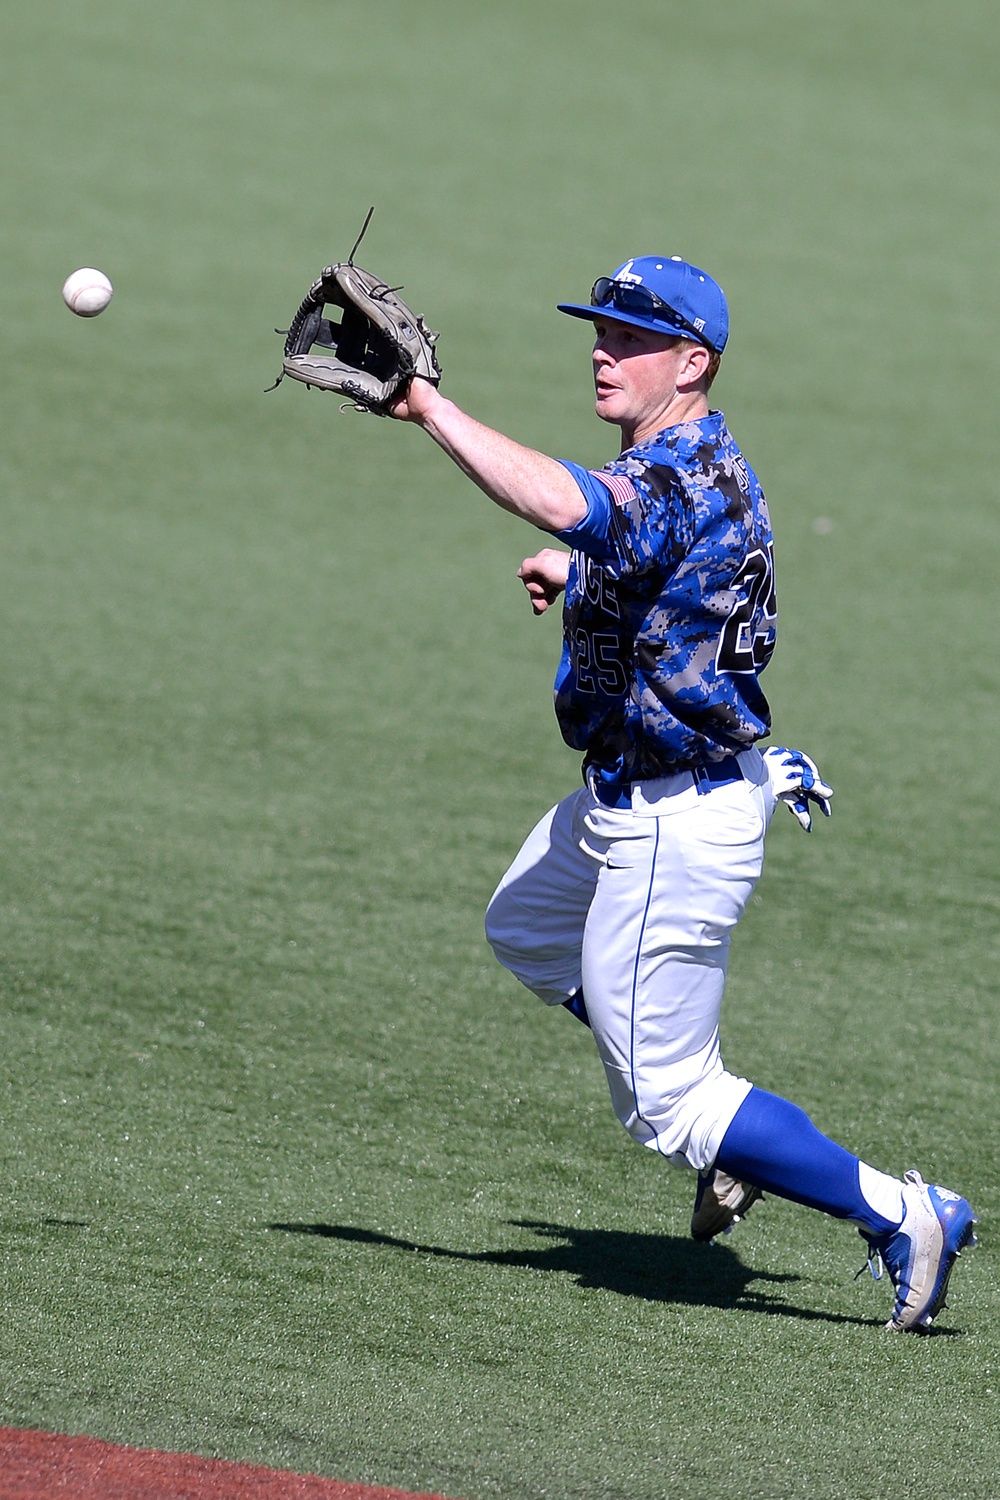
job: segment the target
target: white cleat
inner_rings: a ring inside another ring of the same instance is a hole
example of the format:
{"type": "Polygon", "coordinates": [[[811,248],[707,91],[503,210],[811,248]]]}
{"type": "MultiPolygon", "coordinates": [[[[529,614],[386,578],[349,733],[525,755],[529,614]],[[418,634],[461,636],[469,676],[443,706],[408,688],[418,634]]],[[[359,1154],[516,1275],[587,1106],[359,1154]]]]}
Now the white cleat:
{"type": "Polygon", "coordinates": [[[718,1169],[712,1169],[700,1175],[698,1188],[691,1221],[691,1235],[698,1242],[710,1242],[721,1233],[729,1233],[735,1224],[743,1218],[753,1203],[763,1196],[760,1189],[730,1176],[718,1169]]]}
{"type": "Polygon", "coordinates": [[[899,1229],[880,1238],[862,1234],[869,1246],[869,1266],[875,1279],[880,1279],[883,1266],[888,1272],[896,1293],[895,1305],[887,1329],[900,1332],[927,1333],[933,1319],[944,1306],[948,1280],[961,1251],[975,1244],[973,1229],[977,1219],[966,1199],[944,1188],[925,1184],[916,1170],[905,1173],[903,1193],[904,1217],[899,1229]]]}

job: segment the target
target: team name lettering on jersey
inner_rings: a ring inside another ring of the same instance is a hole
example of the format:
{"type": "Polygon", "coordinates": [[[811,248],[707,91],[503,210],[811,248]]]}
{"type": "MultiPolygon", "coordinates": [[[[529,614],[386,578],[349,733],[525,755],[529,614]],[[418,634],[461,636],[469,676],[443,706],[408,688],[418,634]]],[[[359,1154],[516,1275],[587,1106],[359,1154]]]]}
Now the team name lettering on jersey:
{"type": "Polygon", "coordinates": [[[592,558],[578,551],[575,557],[578,585],[589,605],[602,614],[617,620],[621,618],[620,605],[611,580],[605,570],[592,558]]]}

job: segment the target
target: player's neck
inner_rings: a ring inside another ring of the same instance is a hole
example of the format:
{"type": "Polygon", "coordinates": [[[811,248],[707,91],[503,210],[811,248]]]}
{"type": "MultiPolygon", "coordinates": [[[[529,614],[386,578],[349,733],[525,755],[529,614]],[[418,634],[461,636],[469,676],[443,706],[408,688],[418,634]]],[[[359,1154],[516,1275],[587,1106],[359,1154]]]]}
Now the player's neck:
{"type": "Polygon", "coordinates": [[[708,416],[710,409],[706,393],[699,389],[695,391],[675,392],[672,398],[660,408],[644,414],[633,423],[621,423],[621,451],[624,452],[646,441],[665,429],[708,416]]]}

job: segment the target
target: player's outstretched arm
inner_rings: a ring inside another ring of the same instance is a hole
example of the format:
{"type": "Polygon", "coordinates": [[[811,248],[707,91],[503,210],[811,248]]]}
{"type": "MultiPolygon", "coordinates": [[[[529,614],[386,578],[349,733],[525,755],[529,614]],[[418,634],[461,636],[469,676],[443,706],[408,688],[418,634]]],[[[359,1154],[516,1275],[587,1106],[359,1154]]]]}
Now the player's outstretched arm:
{"type": "Polygon", "coordinates": [[[521,445],[470,417],[428,381],[414,377],[404,395],[390,405],[390,416],[420,426],[470,479],[498,505],[546,531],[561,532],[577,524],[587,514],[587,502],[567,470],[555,460],[521,445]]]}
{"type": "Polygon", "coordinates": [[[522,581],[528,593],[534,614],[541,615],[557,601],[567,584],[570,559],[570,554],[556,549],[544,549],[536,555],[524,560],[517,575],[522,581]]]}

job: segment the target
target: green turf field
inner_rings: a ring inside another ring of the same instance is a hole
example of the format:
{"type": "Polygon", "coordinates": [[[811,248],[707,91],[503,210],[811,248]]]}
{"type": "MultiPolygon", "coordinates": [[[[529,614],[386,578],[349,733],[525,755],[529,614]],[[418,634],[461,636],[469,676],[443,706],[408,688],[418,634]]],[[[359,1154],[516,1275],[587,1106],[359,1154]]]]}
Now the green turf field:
{"type": "Polygon", "coordinates": [[[2,405],[0,1091],[0,1420],[483,1500],[835,1500],[1000,1496],[1000,1300],[997,1293],[998,650],[997,350],[1000,21],[991,1],[639,0],[619,9],[591,0],[169,0],[11,0],[0,15],[2,405]],[[533,619],[514,573],[534,534],[485,503],[418,433],[355,415],[289,381],[271,395],[283,328],[312,276],[350,249],[370,202],[377,206],[363,256],[439,328],[447,393],[522,441],[593,464],[610,456],[612,435],[592,418],[587,329],[552,310],[630,254],[666,249],[707,265],[730,293],[734,336],[715,392],[769,495],[777,534],[783,638],[767,679],[778,740],[811,750],[836,788],[835,817],[808,839],[779,814],[764,879],[735,944],[724,1031],[728,1064],[809,1109],[820,1126],[887,1171],[913,1167],[971,1197],[982,1244],[959,1265],[938,1337],[886,1336],[887,1286],[854,1280],[864,1248],[850,1229],[775,1200],[712,1250],[686,1239],[693,1184],[631,1144],[614,1121],[589,1036],[567,1016],[544,1011],[495,965],[482,937],[482,907],[528,826],[579,774],[550,712],[559,622],[533,619]],[[91,263],[113,277],[116,300],[98,321],[74,320],[58,297],[67,272],[91,263]]]}

